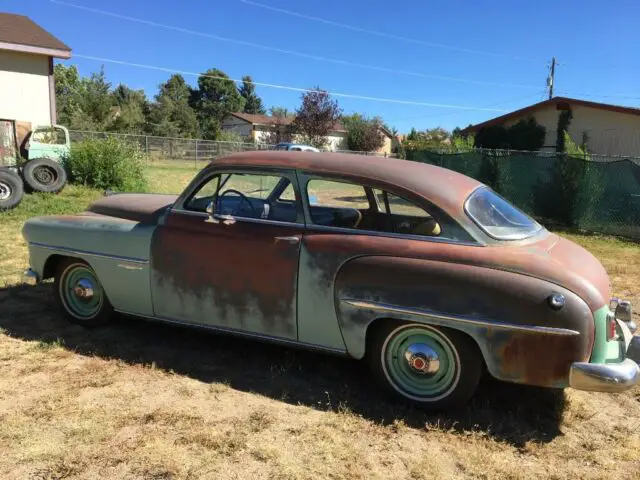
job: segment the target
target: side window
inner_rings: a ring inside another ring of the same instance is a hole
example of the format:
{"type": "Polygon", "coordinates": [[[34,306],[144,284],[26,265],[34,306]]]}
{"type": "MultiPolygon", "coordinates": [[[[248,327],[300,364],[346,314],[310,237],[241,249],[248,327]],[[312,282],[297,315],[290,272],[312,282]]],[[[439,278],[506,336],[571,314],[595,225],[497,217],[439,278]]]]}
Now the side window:
{"type": "Polygon", "coordinates": [[[40,128],[35,130],[32,135],[31,140],[32,142],[37,143],[55,145],[66,145],[66,137],[65,132],[61,128],[55,127],[50,127],[48,128],[40,128]]]}
{"type": "Polygon", "coordinates": [[[430,215],[423,209],[415,205],[409,201],[394,194],[377,189],[373,190],[381,210],[393,215],[402,215],[414,217],[430,217],[430,215]]]}
{"type": "Polygon", "coordinates": [[[286,188],[281,194],[278,198],[278,200],[283,201],[292,202],[290,201],[295,201],[295,193],[292,184],[289,184],[286,188]]]}
{"type": "Polygon", "coordinates": [[[309,204],[309,212],[312,222],[317,225],[345,228],[376,232],[406,234],[425,236],[440,236],[442,232],[439,223],[423,208],[399,196],[383,190],[346,182],[329,180],[311,179],[307,184],[307,193],[309,204]]]}
{"type": "Polygon", "coordinates": [[[329,180],[312,179],[307,184],[307,194],[310,207],[310,214],[313,224],[346,228],[358,228],[364,216],[363,212],[371,208],[365,189],[362,185],[329,180]]]}
{"type": "Polygon", "coordinates": [[[187,201],[185,204],[185,208],[189,210],[204,212],[206,211],[207,204],[211,201],[215,201],[215,197],[218,191],[221,177],[220,175],[216,175],[206,180],[187,201]]]}
{"type": "MultiPolygon", "coordinates": [[[[269,174],[238,173],[223,173],[205,181],[185,205],[186,209],[204,212],[209,202],[213,202],[215,213],[221,215],[229,215],[239,218],[248,218],[292,222],[297,222],[297,206],[295,202],[291,202],[284,204],[273,204],[269,202],[270,195],[283,177],[269,174]]],[[[290,186],[293,201],[295,198],[292,186],[290,186]]]]}
{"type": "Polygon", "coordinates": [[[387,214],[389,222],[388,223],[395,233],[402,233],[426,236],[439,236],[441,233],[441,227],[435,219],[426,211],[412,202],[405,199],[392,193],[378,189],[374,189],[374,195],[379,206],[379,210],[387,214]]]}

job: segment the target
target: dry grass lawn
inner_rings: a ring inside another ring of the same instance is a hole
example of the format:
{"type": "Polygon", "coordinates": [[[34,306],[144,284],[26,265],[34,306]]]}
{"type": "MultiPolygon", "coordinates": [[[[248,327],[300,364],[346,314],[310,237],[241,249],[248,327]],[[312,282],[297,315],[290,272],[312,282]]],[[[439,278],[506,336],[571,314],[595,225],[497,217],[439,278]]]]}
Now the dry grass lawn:
{"type": "MultiPolygon", "coordinates": [[[[78,211],[101,193],[72,186],[57,198],[29,197],[17,211],[0,215],[0,403],[0,479],[69,479],[84,478],[134,479],[210,479],[403,478],[418,479],[441,478],[606,478],[631,479],[640,477],[640,389],[617,395],[536,389],[484,380],[474,401],[464,410],[435,414],[422,412],[390,401],[369,381],[363,365],[353,361],[124,318],[109,327],[90,331],[67,323],[54,309],[49,284],[33,288],[15,284],[28,258],[19,232],[24,219],[35,214],[78,211]]],[[[640,244],[607,237],[565,234],[598,255],[610,273],[615,293],[640,304],[640,244]]],[[[194,174],[194,169],[161,165],[149,171],[153,190],[178,192],[194,174]]]]}

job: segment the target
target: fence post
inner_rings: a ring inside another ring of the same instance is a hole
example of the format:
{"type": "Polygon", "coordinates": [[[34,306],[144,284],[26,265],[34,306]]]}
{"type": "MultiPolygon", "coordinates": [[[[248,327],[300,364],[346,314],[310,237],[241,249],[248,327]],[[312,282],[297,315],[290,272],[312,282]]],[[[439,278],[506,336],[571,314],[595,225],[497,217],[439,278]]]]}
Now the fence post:
{"type": "Polygon", "coordinates": [[[198,141],[196,138],[195,145],[195,168],[197,171],[198,165],[198,141]]]}
{"type": "Polygon", "coordinates": [[[148,137],[149,136],[145,135],[145,152],[147,156],[147,160],[149,161],[150,159],[149,150],[148,141],[148,137]]]}

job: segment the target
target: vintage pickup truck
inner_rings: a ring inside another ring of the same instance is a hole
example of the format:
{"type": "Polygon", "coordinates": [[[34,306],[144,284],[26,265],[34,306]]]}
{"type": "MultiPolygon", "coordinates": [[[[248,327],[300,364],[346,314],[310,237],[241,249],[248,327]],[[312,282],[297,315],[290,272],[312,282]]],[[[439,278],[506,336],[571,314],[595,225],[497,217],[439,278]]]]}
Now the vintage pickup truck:
{"type": "Polygon", "coordinates": [[[429,408],[466,404],[473,394],[484,371],[500,380],[545,387],[620,392],[638,383],[639,365],[626,355],[629,348],[638,346],[629,301],[611,301],[609,278],[601,263],[585,249],[547,230],[483,184],[447,169],[409,161],[331,153],[267,151],[238,153],[214,161],[197,174],[181,195],[119,194],[103,196],[80,215],[35,217],[25,223],[23,233],[30,250],[30,266],[24,277],[30,284],[53,278],[55,298],[70,320],[88,327],[105,324],[114,312],[203,328],[368,360],[374,377],[400,398],[429,408]]]}

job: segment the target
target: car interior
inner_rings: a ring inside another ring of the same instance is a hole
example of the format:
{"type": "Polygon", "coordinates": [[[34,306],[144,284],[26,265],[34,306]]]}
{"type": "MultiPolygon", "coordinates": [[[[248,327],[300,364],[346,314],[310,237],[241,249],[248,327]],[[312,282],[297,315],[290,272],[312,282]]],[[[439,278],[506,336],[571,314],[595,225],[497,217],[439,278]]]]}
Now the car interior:
{"type": "MultiPolygon", "coordinates": [[[[358,185],[362,195],[356,199],[338,197],[338,201],[334,201],[331,191],[327,194],[319,187],[318,194],[308,191],[310,216],[314,225],[369,231],[435,236],[441,235],[441,228],[437,221],[423,209],[393,194],[377,189],[358,185]]],[[[243,174],[224,174],[218,179],[219,186],[212,194],[200,196],[196,193],[187,203],[187,208],[205,212],[209,202],[213,201],[216,214],[244,218],[264,219],[292,223],[298,222],[298,208],[290,181],[282,176],[273,187],[264,189],[256,185],[249,185],[245,188],[231,188],[238,183],[237,178],[243,174]],[[235,182],[229,182],[230,177],[235,177],[235,182]]],[[[325,183],[340,183],[322,180],[325,183]]],[[[314,181],[310,180],[308,189],[314,181]]],[[[355,186],[348,184],[347,188],[355,186]]]]}

